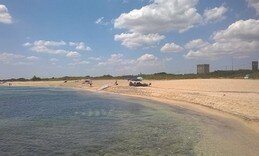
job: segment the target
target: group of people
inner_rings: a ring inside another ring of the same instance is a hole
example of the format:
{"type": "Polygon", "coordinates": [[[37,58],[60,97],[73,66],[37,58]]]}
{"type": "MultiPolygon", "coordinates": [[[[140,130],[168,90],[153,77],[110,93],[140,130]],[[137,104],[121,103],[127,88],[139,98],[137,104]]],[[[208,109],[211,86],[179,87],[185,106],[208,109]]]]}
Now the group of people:
{"type": "MultiPolygon", "coordinates": [[[[87,79],[85,80],[84,80],[83,84],[89,84],[89,85],[91,88],[93,84],[92,80],[88,79],[87,79]]],[[[118,81],[116,79],[114,85],[118,86],[118,81]]],[[[66,83],[67,83],[67,79],[66,81],[63,82],[66,83]]]]}

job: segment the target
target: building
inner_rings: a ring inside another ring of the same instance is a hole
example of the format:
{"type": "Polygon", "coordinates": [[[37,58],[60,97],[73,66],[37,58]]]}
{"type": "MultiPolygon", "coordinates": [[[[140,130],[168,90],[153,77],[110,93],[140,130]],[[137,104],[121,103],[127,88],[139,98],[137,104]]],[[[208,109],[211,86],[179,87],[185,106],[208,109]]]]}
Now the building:
{"type": "Polygon", "coordinates": [[[258,71],[258,61],[252,61],[252,71],[258,71]]]}
{"type": "Polygon", "coordinates": [[[198,65],[197,66],[197,74],[207,74],[211,71],[210,70],[209,68],[210,68],[209,64],[200,64],[198,65]]]}

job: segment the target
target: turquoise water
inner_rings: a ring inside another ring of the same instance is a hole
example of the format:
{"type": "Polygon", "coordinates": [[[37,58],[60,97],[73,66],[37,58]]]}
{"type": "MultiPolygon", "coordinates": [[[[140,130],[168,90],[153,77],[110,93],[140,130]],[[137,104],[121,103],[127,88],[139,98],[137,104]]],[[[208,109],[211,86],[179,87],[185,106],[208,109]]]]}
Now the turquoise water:
{"type": "MultiPolygon", "coordinates": [[[[209,143],[203,150],[204,127],[210,127],[205,125],[217,125],[218,122],[200,114],[176,107],[172,107],[151,101],[147,100],[141,100],[123,97],[70,90],[53,88],[7,87],[0,87],[0,155],[100,155],[201,155],[210,149],[209,143]]],[[[213,149],[217,153],[219,149],[213,149]]],[[[207,133],[211,134],[208,129],[207,133]]]]}

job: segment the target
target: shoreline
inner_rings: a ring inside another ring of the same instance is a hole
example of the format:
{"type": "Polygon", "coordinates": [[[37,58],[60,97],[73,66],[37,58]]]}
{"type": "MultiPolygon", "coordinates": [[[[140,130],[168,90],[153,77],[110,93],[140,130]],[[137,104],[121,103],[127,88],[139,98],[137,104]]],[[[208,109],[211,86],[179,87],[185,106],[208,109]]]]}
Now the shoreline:
{"type": "MultiPolygon", "coordinates": [[[[204,113],[208,115],[218,116],[236,120],[237,121],[249,128],[259,133],[259,121],[256,117],[256,119],[252,119],[248,117],[222,110],[218,109],[208,106],[193,102],[182,100],[171,99],[160,97],[153,96],[148,94],[139,95],[136,91],[144,92],[147,90],[153,89],[156,87],[144,88],[130,88],[130,87],[125,89],[126,86],[124,84],[118,86],[112,85],[108,88],[104,90],[100,91],[98,91],[98,87],[99,88],[103,85],[111,84],[114,80],[100,80],[101,83],[92,87],[90,87],[86,85],[82,85],[81,81],[71,81],[66,84],[63,83],[63,81],[56,81],[52,82],[48,81],[34,82],[12,82],[12,86],[17,86],[40,87],[53,87],[73,89],[83,91],[88,91],[96,93],[101,93],[110,94],[135,98],[139,98],[144,99],[156,101],[164,104],[169,105],[175,106],[193,111],[204,113]],[[133,91],[131,90],[129,89],[133,89],[133,91]]],[[[121,82],[123,81],[119,80],[119,84],[123,83],[121,82]]],[[[188,88],[188,93],[190,89],[188,88]]],[[[3,86],[5,85],[0,85],[3,86]]]]}
{"type": "MultiPolygon", "coordinates": [[[[32,136],[36,136],[36,142],[47,139],[47,143],[55,143],[60,137],[65,138],[64,142],[71,142],[70,138],[81,138],[84,140],[90,138],[97,141],[92,144],[112,143],[119,135],[118,145],[108,149],[121,149],[122,144],[126,147],[132,147],[140,150],[144,153],[152,148],[156,152],[158,147],[164,151],[170,151],[169,155],[172,154],[171,148],[162,148],[164,147],[175,146],[190,149],[197,155],[208,155],[212,154],[217,155],[257,155],[258,151],[258,143],[259,133],[244,125],[228,116],[222,114],[219,116],[213,113],[196,111],[189,107],[181,106],[177,106],[173,103],[155,102],[154,99],[148,99],[141,97],[131,97],[103,91],[101,92],[79,88],[57,87],[45,87],[32,86],[28,87],[0,87],[4,95],[6,90],[8,98],[6,99],[2,96],[4,109],[8,112],[10,108],[4,106],[8,103],[9,99],[13,94],[18,96],[12,97],[19,101],[20,95],[25,98],[28,96],[28,100],[21,100],[18,109],[10,110],[13,112],[14,110],[24,112],[30,114],[26,109],[32,105],[36,109],[29,110],[36,115],[38,120],[21,120],[22,124],[15,124],[15,128],[20,135],[24,129],[24,137],[32,136]],[[41,96],[44,91],[46,98],[41,99],[42,103],[37,104],[37,98],[41,96]],[[94,101],[98,106],[86,103],[89,98],[94,101]],[[39,133],[35,133],[35,130],[42,127],[39,133]],[[50,137],[55,139],[48,140],[45,135],[50,137]],[[28,123],[28,126],[20,126],[25,124],[28,123]],[[65,136],[70,136],[68,141],[65,136]],[[66,110],[65,115],[63,111],[58,110],[66,110]],[[107,129],[111,132],[107,134],[107,129]],[[39,136],[39,134],[44,135],[44,137],[39,136]],[[143,145],[143,140],[147,143],[143,145]],[[23,93],[24,88],[27,92],[23,93]],[[45,110],[39,112],[36,110],[45,110]],[[110,138],[108,134],[112,134],[110,138]],[[58,134],[58,138],[54,137],[58,134]],[[58,121],[57,119],[56,112],[58,116],[58,121]],[[32,124],[32,129],[29,128],[32,124]],[[49,115],[48,109],[51,113],[49,115]],[[108,101],[109,105],[106,105],[108,101]],[[81,134],[80,130],[83,130],[81,134]],[[48,93],[54,91],[53,93],[48,93]]],[[[12,145],[16,145],[16,139],[8,138],[16,135],[7,131],[3,136],[5,142],[11,140],[12,145]]],[[[15,118],[10,118],[3,127],[7,127],[17,122],[15,118]]],[[[49,148],[48,145],[40,144],[41,148],[44,147],[49,148]]],[[[71,139],[76,142],[82,143],[76,139],[71,139]]],[[[102,149],[107,149],[102,146],[99,147],[102,149]]],[[[21,145],[29,146],[26,143],[21,145]]],[[[161,153],[160,149],[157,153],[161,153]]]]}
{"type": "Polygon", "coordinates": [[[71,88],[73,89],[81,91],[87,91],[95,93],[100,93],[107,94],[111,95],[122,96],[130,98],[145,100],[149,100],[157,102],[161,104],[171,106],[180,108],[191,111],[201,113],[205,115],[212,116],[215,118],[219,117],[222,118],[226,119],[233,120],[254,131],[257,133],[259,133],[259,122],[257,121],[250,120],[245,118],[243,118],[234,114],[230,114],[230,113],[215,109],[201,105],[188,103],[188,102],[172,100],[168,100],[159,98],[142,96],[135,95],[123,94],[105,91],[99,91],[87,90],[76,88],[71,88]]]}

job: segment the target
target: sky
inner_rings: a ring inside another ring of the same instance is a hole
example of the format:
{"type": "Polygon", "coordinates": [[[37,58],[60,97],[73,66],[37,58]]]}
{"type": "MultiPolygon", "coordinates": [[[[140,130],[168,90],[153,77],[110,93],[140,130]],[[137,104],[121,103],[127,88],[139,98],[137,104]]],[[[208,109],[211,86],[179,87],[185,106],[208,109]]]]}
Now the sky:
{"type": "Polygon", "coordinates": [[[234,69],[251,69],[251,62],[259,59],[259,0],[253,0],[137,0],[54,0],[0,0],[0,79],[15,78],[30,78],[34,76],[47,77],[76,76],[97,76],[106,74],[117,75],[164,72],[177,74],[196,73],[196,64],[210,63],[211,70],[231,70],[233,61],[234,69]]]}

